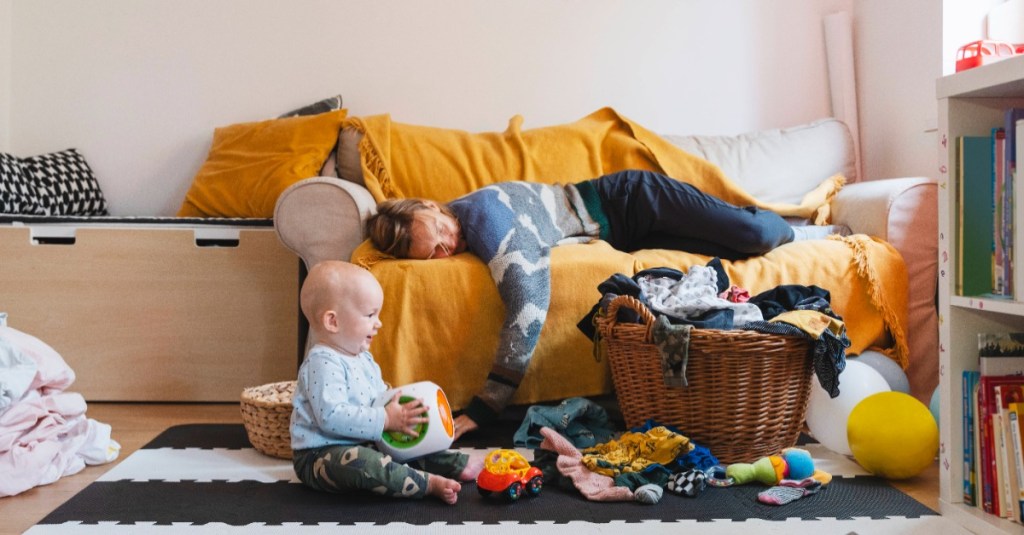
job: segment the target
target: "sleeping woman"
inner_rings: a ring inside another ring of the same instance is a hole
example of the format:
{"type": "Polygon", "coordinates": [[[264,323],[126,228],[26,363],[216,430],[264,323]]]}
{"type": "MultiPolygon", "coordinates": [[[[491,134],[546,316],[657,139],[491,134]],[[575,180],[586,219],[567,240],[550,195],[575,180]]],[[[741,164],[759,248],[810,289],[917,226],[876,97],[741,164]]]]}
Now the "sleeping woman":
{"type": "Polygon", "coordinates": [[[797,239],[822,238],[836,230],[829,226],[793,227],[773,212],[750,206],[735,206],[670,177],[650,171],[627,170],[568,185],[512,181],[489,185],[444,204],[417,198],[382,201],[366,224],[366,232],[378,250],[399,258],[426,259],[444,258],[467,251],[477,255],[488,267],[506,311],[497,352],[483,389],[455,421],[455,438],[497,418],[522,381],[546,319],[550,298],[550,250],[560,244],[601,239],[623,252],[647,248],[673,249],[734,260],[759,255],[797,239]]]}

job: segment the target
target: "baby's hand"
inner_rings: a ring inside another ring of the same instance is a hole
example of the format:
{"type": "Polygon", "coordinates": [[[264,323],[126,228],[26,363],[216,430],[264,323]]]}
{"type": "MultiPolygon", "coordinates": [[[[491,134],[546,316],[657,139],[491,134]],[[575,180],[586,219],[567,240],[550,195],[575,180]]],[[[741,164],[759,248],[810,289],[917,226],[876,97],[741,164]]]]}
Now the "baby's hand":
{"type": "Polygon", "coordinates": [[[415,425],[428,422],[429,418],[426,417],[427,409],[422,400],[418,398],[407,402],[404,404],[399,403],[401,393],[397,392],[385,406],[386,416],[385,431],[398,431],[409,435],[415,438],[419,436],[418,432],[415,429],[415,425]]]}

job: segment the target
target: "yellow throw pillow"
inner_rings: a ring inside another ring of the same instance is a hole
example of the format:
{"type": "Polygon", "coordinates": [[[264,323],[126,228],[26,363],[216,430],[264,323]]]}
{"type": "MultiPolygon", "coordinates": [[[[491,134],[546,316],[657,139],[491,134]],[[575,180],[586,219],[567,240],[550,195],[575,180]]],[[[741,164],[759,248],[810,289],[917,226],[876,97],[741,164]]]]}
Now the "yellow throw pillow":
{"type": "Polygon", "coordinates": [[[282,191],[297,181],[316,176],[337,141],[339,129],[348,111],[343,109],[322,114],[237,124],[215,129],[212,145],[208,157],[196,176],[177,215],[181,217],[223,217],[272,218],[276,200],[282,191]]]}

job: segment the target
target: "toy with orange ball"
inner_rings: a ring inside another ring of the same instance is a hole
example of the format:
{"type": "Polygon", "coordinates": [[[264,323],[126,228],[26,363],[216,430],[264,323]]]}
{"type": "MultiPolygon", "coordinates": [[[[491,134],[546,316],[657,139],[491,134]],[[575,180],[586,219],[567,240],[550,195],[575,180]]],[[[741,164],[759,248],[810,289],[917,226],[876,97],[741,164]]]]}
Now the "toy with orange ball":
{"type": "Polygon", "coordinates": [[[928,407],[912,396],[899,392],[880,392],[867,397],[858,403],[851,411],[847,423],[847,437],[854,458],[864,469],[875,475],[889,479],[904,479],[916,476],[933,463],[938,450],[938,426],[928,407]]]}
{"type": "Polygon", "coordinates": [[[380,395],[373,406],[385,406],[397,392],[401,393],[399,403],[404,403],[420,398],[427,408],[426,414],[428,421],[414,426],[418,436],[414,437],[398,431],[384,431],[380,439],[376,441],[378,448],[398,462],[403,462],[447,449],[454,441],[454,427],[452,413],[447,399],[442,389],[435,383],[428,381],[423,381],[388,390],[380,395]]]}

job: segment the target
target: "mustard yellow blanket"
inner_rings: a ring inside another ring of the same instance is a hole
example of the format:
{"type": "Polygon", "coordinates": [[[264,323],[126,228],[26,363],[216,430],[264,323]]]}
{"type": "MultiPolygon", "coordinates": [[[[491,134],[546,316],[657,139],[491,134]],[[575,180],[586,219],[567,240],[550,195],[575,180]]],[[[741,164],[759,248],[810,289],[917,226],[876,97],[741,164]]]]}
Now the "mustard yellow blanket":
{"type": "MultiPolygon", "coordinates": [[[[378,199],[416,197],[447,201],[497,181],[577,182],[624,169],[638,168],[657,171],[694,185],[734,204],[755,205],[787,215],[827,222],[829,201],[844,183],[842,176],[828,177],[798,205],[761,204],[722,173],[717,166],[685,152],[607,107],[573,123],[523,131],[521,116],[513,117],[505,131],[475,134],[462,131],[394,123],[385,115],[347,119],[347,123],[365,134],[359,146],[366,188],[378,199]]],[[[391,259],[365,243],[354,252],[351,260],[370,269],[385,288],[382,327],[371,348],[388,381],[396,385],[430,379],[443,386],[454,408],[463,408],[484,383],[495,353],[504,310],[486,266],[470,254],[429,261],[391,259]]],[[[831,291],[833,308],[845,319],[854,354],[890,338],[882,349],[906,368],[908,356],[904,328],[907,313],[906,272],[900,255],[888,244],[862,235],[835,240],[790,243],[760,257],[724,264],[731,280],[755,294],[781,284],[816,285],[831,291]]],[[[654,250],[620,252],[603,242],[554,248],[552,260],[552,303],[537,349],[513,402],[528,403],[611,392],[608,363],[594,359],[592,343],[574,327],[600,298],[596,286],[616,272],[631,276],[643,268],[665,266],[685,271],[690,265],[705,264],[709,258],[678,251],[654,250]]]]}
{"type": "Polygon", "coordinates": [[[442,201],[448,201],[492,183],[509,180],[523,180],[548,183],[575,183],[625,169],[652,170],[692,184],[702,190],[737,205],[756,205],[781,214],[825,221],[828,203],[844,182],[841,176],[827,177],[797,205],[762,203],[725,176],[716,165],[683,151],[666,140],[609,108],[603,108],[573,123],[523,130],[523,117],[513,116],[504,132],[472,133],[458,130],[393,123],[388,115],[349,118],[345,122],[365,134],[360,144],[361,163],[366,187],[378,202],[388,198],[420,197],[442,201]]]}

